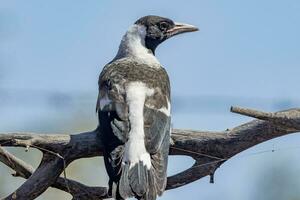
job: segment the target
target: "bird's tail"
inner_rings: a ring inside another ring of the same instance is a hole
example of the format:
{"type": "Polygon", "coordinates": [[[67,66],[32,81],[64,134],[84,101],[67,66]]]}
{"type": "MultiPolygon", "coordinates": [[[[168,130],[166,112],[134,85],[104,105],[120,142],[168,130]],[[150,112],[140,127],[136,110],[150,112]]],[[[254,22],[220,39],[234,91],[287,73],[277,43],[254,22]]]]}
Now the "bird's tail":
{"type": "Polygon", "coordinates": [[[161,149],[157,152],[151,156],[151,166],[150,168],[141,161],[132,166],[128,163],[123,163],[121,177],[118,183],[117,196],[122,197],[119,199],[126,199],[131,197],[135,197],[140,200],[155,200],[157,196],[161,196],[165,189],[167,180],[167,171],[166,167],[168,162],[167,158],[169,150],[169,138],[170,137],[166,136],[163,141],[161,149]]]}
{"type": "Polygon", "coordinates": [[[140,200],[155,200],[157,195],[156,186],[156,175],[154,170],[152,166],[149,170],[145,164],[144,163],[140,161],[140,162],[135,164],[134,166],[130,166],[130,164],[126,164],[122,166],[122,173],[120,181],[119,180],[118,191],[119,193],[122,198],[126,199],[130,197],[135,197],[139,199],[140,200]]]}

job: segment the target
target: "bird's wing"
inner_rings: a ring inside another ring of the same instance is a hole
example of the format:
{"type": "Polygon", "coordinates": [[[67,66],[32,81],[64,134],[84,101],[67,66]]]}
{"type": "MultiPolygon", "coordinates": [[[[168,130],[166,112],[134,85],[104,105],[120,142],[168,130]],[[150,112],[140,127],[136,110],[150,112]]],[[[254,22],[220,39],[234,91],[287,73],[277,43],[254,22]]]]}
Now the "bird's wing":
{"type": "Polygon", "coordinates": [[[100,131],[100,137],[103,143],[104,149],[104,160],[107,172],[110,178],[109,185],[109,193],[112,194],[113,187],[113,183],[117,183],[121,176],[121,169],[124,152],[124,147],[129,129],[128,114],[124,92],[120,90],[125,80],[121,72],[116,73],[119,63],[117,62],[113,62],[105,66],[99,77],[98,86],[99,84],[99,92],[97,101],[96,110],[98,114],[99,124],[98,128],[100,131]]]}
{"type": "Polygon", "coordinates": [[[146,147],[149,153],[151,154],[155,154],[161,147],[163,141],[166,134],[170,132],[170,104],[169,99],[166,95],[160,94],[159,93],[159,98],[151,97],[146,102],[144,109],[144,126],[145,136],[146,142],[145,140],[146,147]],[[165,99],[166,104],[165,102],[161,99],[165,99]]]}

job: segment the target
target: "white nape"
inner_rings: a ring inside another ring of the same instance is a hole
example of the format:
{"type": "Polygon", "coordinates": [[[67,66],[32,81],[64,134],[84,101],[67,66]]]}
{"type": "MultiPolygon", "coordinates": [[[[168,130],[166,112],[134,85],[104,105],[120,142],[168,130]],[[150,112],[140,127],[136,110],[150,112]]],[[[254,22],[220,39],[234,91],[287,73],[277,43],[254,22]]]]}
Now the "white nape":
{"type": "Polygon", "coordinates": [[[131,82],[126,88],[126,100],[129,107],[129,118],[131,129],[129,133],[128,140],[125,145],[125,151],[123,159],[123,163],[130,163],[130,168],[132,167],[140,161],[142,161],[145,166],[149,169],[151,168],[151,160],[150,155],[147,151],[145,145],[144,122],[144,118],[143,113],[145,101],[146,97],[154,94],[154,90],[147,87],[144,83],[140,82],[131,82]]]}
{"type": "Polygon", "coordinates": [[[117,54],[114,60],[120,59],[122,58],[131,57],[140,62],[141,62],[145,63],[151,67],[160,67],[160,63],[150,50],[145,46],[146,28],[145,26],[141,25],[132,25],[128,30],[123,37],[117,54]]]}

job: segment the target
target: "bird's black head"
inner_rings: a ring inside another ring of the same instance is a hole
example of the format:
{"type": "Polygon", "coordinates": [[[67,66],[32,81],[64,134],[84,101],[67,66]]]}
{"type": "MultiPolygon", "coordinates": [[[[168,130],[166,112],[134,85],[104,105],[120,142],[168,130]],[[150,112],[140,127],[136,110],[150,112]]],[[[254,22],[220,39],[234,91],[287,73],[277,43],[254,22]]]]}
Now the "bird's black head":
{"type": "Polygon", "coordinates": [[[181,33],[197,31],[199,29],[194,26],[186,24],[173,22],[173,21],[167,18],[156,16],[150,15],[141,18],[134,23],[137,25],[141,25],[146,27],[145,46],[149,49],[154,53],[157,46],[164,41],[169,38],[175,35],[181,34],[181,33]]]}

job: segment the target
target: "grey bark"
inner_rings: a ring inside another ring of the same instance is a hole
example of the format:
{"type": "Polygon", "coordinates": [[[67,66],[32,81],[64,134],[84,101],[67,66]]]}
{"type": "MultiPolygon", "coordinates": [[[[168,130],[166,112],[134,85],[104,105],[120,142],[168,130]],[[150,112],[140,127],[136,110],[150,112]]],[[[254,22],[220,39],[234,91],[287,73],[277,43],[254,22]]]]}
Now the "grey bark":
{"type": "MultiPolygon", "coordinates": [[[[16,133],[6,133],[0,134],[0,161],[17,172],[13,175],[28,179],[17,190],[5,198],[6,200],[11,199],[34,199],[44,192],[49,187],[54,187],[69,193],[73,196],[73,199],[89,199],[96,200],[109,198],[106,187],[91,187],[69,179],[59,176],[71,162],[77,159],[98,156],[102,156],[102,151],[103,147],[100,139],[98,130],[76,134],[62,134],[58,135],[52,134],[16,133]],[[27,148],[37,148],[43,152],[43,157],[39,167],[35,170],[28,164],[14,156],[3,148],[5,146],[21,146],[27,148]]],[[[213,182],[213,176],[218,167],[230,158],[248,148],[265,141],[288,134],[300,131],[300,109],[291,109],[274,113],[264,112],[236,107],[232,107],[230,111],[252,117],[257,119],[231,129],[219,132],[172,129],[172,136],[173,143],[170,148],[170,155],[184,155],[192,157],[195,161],[194,165],[190,168],[168,178],[167,189],[174,189],[190,183],[208,175],[211,175],[211,182],[213,182]]]]}

